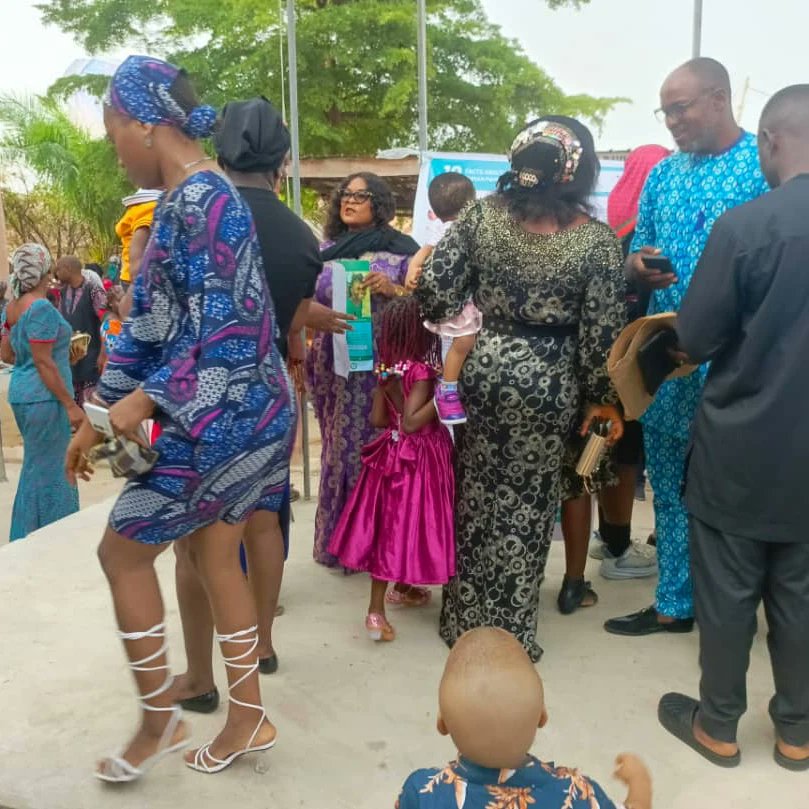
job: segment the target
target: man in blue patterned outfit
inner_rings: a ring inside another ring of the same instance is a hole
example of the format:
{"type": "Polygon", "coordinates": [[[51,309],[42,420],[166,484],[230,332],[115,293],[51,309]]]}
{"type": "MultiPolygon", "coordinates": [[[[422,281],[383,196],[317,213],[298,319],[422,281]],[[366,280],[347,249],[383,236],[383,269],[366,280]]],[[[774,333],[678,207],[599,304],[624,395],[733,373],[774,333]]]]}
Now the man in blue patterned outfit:
{"type": "MultiPolygon", "coordinates": [[[[679,311],[713,225],[725,211],[758,197],[768,189],[760,169],[755,136],[739,128],[732,113],[730,80],[726,69],[713,59],[699,58],[682,65],[665,80],[661,90],[661,115],[680,150],[660,163],[650,174],[641,197],[637,226],[631,252],[627,260],[627,274],[653,288],[649,314],[679,311]],[[655,255],[669,258],[673,267],[671,274],[645,268],[642,258],[655,255]]],[[[655,605],[633,614],[607,621],[604,628],[615,634],[638,636],[659,632],[690,632],[693,627],[693,604],[688,541],[688,518],[681,493],[690,429],[702,391],[708,366],[703,366],[694,375],[664,383],[643,420],[647,469],[653,490],[659,567],[659,580],[655,605]]]]}

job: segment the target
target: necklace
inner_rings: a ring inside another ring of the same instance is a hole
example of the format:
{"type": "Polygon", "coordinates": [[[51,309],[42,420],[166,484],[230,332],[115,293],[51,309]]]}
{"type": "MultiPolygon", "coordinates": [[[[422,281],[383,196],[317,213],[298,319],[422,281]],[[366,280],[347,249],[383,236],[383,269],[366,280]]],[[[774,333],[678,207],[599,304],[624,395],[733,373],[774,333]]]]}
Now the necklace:
{"type": "Polygon", "coordinates": [[[183,166],[184,171],[188,171],[196,166],[213,159],[207,156],[202,157],[202,158],[192,161],[188,163],[183,166]]]}

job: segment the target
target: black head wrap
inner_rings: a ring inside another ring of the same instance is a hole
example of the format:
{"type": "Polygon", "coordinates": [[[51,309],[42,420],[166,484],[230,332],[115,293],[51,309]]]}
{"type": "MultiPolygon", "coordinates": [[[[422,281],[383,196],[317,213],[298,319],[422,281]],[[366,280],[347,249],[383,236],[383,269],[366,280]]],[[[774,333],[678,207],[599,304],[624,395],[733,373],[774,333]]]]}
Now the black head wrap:
{"type": "Polygon", "coordinates": [[[220,124],[214,136],[214,143],[219,157],[226,168],[248,173],[260,173],[275,172],[283,163],[290,149],[291,139],[289,132],[279,112],[266,98],[258,97],[249,100],[228,103],[224,108],[220,124]]]}

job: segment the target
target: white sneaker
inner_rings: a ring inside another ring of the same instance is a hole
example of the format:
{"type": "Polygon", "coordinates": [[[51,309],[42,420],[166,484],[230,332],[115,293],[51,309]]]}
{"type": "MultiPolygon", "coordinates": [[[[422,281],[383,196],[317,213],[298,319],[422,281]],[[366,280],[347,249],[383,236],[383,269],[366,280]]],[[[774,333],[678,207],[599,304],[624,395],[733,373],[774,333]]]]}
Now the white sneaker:
{"type": "Polygon", "coordinates": [[[595,560],[601,561],[610,555],[603,540],[601,538],[599,531],[592,531],[590,542],[589,557],[595,560]]]}
{"type": "Polygon", "coordinates": [[[611,557],[605,547],[605,556],[601,564],[600,574],[604,579],[613,580],[644,578],[657,575],[658,571],[657,553],[655,547],[633,541],[625,553],[617,558],[611,557]]]}

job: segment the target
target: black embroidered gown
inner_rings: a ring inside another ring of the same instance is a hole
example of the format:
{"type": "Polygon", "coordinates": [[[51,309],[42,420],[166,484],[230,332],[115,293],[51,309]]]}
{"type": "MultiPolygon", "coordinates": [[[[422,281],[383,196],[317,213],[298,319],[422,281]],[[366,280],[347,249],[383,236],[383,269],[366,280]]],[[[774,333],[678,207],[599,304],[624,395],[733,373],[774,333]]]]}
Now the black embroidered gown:
{"type": "Polygon", "coordinates": [[[493,197],[469,207],[437,246],[423,274],[417,293],[426,318],[435,322],[457,315],[471,297],[483,314],[485,324],[463,369],[460,391],[469,419],[458,440],[456,504],[457,575],[444,590],[440,634],[450,647],[464,631],[480,626],[502,627],[518,637],[535,662],[543,653],[536,641],[540,587],[554,527],[565,441],[574,430],[583,402],[610,403],[616,399],[605,368],[609,349],[626,321],[622,250],[609,227],[593,220],[550,236],[527,233],[493,197]]]}

